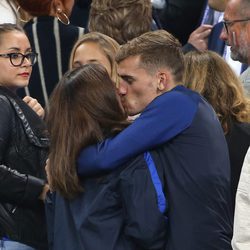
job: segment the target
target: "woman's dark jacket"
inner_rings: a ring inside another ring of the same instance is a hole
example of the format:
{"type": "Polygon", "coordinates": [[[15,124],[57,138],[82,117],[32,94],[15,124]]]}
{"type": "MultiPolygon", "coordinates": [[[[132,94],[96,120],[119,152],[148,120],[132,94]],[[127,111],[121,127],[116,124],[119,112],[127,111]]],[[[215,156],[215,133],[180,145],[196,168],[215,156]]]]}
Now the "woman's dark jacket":
{"type": "Polygon", "coordinates": [[[48,195],[46,205],[48,218],[48,236],[51,250],[113,250],[163,250],[167,239],[166,233],[167,229],[167,221],[163,214],[167,206],[160,179],[157,173],[151,156],[145,152],[144,157],[141,155],[130,161],[122,167],[108,175],[98,178],[97,177],[83,179],[84,192],[80,194],[73,200],[68,200],[62,197],[59,193],[55,193],[48,195]]]}
{"type": "Polygon", "coordinates": [[[48,144],[48,139],[45,135],[45,127],[42,121],[28,105],[6,88],[0,87],[0,180],[0,236],[23,243],[38,249],[47,249],[47,241],[44,205],[38,198],[42,191],[45,181],[45,172],[44,167],[47,156],[48,144]]]}

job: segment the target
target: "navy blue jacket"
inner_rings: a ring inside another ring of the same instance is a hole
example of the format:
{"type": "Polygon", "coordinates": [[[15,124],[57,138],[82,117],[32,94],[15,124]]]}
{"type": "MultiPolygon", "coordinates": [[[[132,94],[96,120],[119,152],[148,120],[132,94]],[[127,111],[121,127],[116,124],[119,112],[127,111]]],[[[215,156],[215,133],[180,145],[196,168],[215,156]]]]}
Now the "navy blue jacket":
{"type": "Polygon", "coordinates": [[[194,250],[231,249],[232,225],[232,209],[230,193],[230,166],[227,146],[221,126],[213,109],[200,95],[182,86],[177,86],[172,90],[158,97],[150,103],[135,122],[115,137],[104,141],[98,145],[89,147],[82,151],[78,160],[78,170],[80,175],[88,175],[109,169],[113,169],[118,165],[137,154],[160,145],[153,154],[159,173],[165,179],[165,189],[169,203],[168,215],[169,219],[168,241],[166,250],[194,250]]]}
{"type": "Polygon", "coordinates": [[[163,213],[164,213],[167,207],[166,201],[160,180],[150,154],[147,153],[139,156],[112,173],[108,175],[100,177],[89,178],[82,180],[84,191],[76,198],[70,201],[65,199],[57,193],[52,194],[52,197],[47,197],[48,233],[50,249],[57,250],[134,250],[146,249],[159,250],[164,249],[166,241],[167,220],[163,213]]]}

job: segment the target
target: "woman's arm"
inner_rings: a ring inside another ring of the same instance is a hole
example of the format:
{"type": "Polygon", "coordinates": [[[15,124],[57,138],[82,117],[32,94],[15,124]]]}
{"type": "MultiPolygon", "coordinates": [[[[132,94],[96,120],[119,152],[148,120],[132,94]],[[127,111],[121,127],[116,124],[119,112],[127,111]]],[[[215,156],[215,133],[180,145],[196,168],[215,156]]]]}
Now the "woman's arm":
{"type": "Polygon", "coordinates": [[[14,170],[9,168],[4,165],[0,165],[0,202],[7,202],[18,205],[23,205],[21,204],[30,205],[34,205],[34,202],[36,202],[44,197],[42,195],[46,188],[47,187],[44,180],[28,175],[22,174],[14,170]]]}
{"type": "Polygon", "coordinates": [[[45,181],[41,179],[28,175],[20,173],[4,163],[5,155],[8,151],[10,141],[14,139],[11,136],[11,132],[14,112],[8,100],[4,97],[0,97],[0,118],[1,116],[0,125],[0,202],[9,202],[15,204],[29,204],[33,205],[38,200],[40,195],[41,195],[45,185],[45,181]]]}

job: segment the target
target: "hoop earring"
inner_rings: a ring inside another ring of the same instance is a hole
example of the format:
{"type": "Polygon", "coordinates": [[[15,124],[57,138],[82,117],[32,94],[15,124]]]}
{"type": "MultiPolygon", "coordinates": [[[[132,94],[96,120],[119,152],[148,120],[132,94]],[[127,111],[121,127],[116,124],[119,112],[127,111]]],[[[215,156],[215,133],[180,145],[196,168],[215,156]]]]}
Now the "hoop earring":
{"type": "Polygon", "coordinates": [[[30,21],[28,20],[29,19],[25,20],[21,18],[21,13],[20,12],[21,6],[19,5],[16,10],[16,15],[17,13],[18,18],[21,22],[26,23],[30,21]]]}
{"type": "Polygon", "coordinates": [[[70,21],[68,17],[61,9],[57,9],[56,16],[59,21],[65,25],[69,25],[70,23],[70,21]],[[61,14],[61,18],[60,16],[61,14]],[[63,20],[64,19],[66,20],[63,20]]]}

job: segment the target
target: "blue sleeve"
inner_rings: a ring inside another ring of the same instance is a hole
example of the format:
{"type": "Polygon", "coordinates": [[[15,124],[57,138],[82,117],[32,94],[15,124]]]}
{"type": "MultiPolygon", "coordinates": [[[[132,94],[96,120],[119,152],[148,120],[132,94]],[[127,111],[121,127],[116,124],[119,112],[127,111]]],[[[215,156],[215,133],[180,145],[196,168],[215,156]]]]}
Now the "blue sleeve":
{"type": "Polygon", "coordinates": [[[171,139],[189,127],[192,122],[194,116],[197,109],[199,99],[197,95],[191,92],[179,91],[170,91],[158,97],[151,103],[147,107],[143,112],[140,117],[135,120],[131,125],[116,136],[112,138],[107,139],[101,143],[88,147],[81,151],[77,162],[78,174],[83,175],[90,175],[105,171],[111,170],[123,164],[128,160],[137,155],[151,149],[164,143],[171,139]]]}

